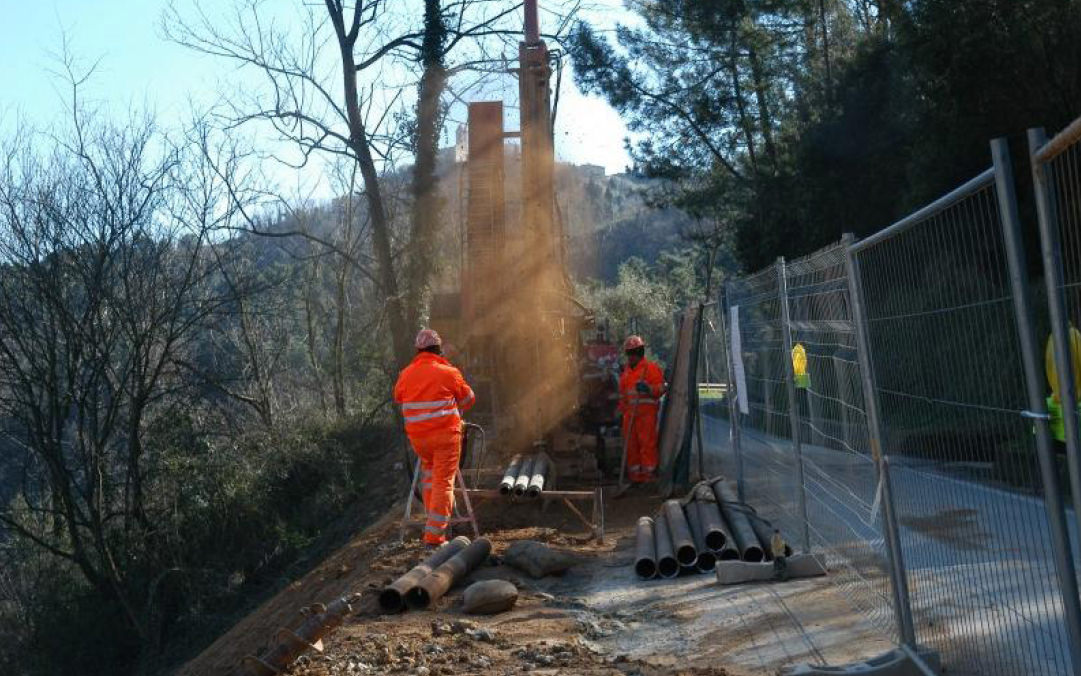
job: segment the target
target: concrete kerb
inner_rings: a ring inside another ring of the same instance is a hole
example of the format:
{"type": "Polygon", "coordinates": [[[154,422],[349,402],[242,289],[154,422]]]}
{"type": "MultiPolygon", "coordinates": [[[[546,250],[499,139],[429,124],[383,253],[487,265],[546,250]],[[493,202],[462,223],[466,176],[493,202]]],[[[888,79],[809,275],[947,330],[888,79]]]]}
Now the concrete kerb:
{"type": "MultiPolygon", "coordinates": [[[[776,572],[773,562],[762,562],[724,561],[718,562],[715,569],[718,583],[722,585],[732,585],[753,582],[761,582],[773,580],[776,572]]],[[[815,577],[827,575],[825,558],[818,554],[797,554],[786,559],[786,578],[794,578],[815,577]]]]}

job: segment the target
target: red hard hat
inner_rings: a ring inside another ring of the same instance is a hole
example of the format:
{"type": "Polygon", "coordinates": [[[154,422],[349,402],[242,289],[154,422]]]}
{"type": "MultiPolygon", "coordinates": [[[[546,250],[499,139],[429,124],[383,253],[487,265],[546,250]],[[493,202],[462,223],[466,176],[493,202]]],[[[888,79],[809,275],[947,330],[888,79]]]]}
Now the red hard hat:
{"type": "Polygon", "coordinates": [[[442,340],[438,333],[431,329],[422,329],[417,335],[415,341],[415,347],[419,350],[437,346],[442,346],[442,340]]]}
{"type": "Polygon", "coordinates": [[[639,348],[644,348],[646,344],[644,340],[639,335],[630,335],[625,341],[623,348],[625,352],[628,351],[639,348]]]}

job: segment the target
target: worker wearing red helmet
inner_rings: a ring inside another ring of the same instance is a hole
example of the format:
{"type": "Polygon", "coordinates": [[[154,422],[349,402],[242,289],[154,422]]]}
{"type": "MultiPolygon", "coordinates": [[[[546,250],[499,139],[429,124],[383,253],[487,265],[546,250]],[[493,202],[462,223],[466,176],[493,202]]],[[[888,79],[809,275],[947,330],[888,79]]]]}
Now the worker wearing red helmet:
{"type": "Polygon", "coordinates": [[[625,340],[624,347],[627,363],[620,377],[620,400],[619,407],[622,417],[622,431],[627,444],[628,477],[632,483],[643,483],[653,479],[658,463],[658,433],[657,424],[660,398],[666,391],[663,372],[657,364],[645,358],[645,342],[640,336],[632,335],[625,340]]]}
{"type": "Polygon", "coordinates": [[[454,503],[454,482],[460,459],[462,435],[462,413],[475,404],[475,396],[460,371],[442,356],[442,340],[435,330],[425,329],[418,333],[415,342],[416,356],[401,372],[394,388],[394,401],[401,407],[406,433],[415,452],[421,460],[420,482],[427,519],[423,537],[425,544],[436,546],[446,541],[446,533],[454,503]]]}

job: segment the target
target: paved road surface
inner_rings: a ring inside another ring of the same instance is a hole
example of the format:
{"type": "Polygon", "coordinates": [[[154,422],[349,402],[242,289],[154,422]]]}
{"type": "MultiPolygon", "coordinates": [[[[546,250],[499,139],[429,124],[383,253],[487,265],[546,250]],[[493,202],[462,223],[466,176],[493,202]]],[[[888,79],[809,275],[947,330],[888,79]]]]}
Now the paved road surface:
{"type": "MultiPolygon", "coordinates": [[[[1068,674],[1065,636],[1052,561],[1050,538],[1042,499],[946,474],[947,468],[924,460],[892,457],[892,480],[902,527],[901,539],[919,641],[939,649],[952,674],[1068,674]]],[[[893,622],[880,527],[881,513],[876,496],[877,479],[869,457],[804,443],[805,479],[812,546],[829,554],[839,584],[876,625],[891,631],[893,622]]],[[[802,541],[791,443],[745,429],[742,443],[748,502],[780,526],[795,547],[802,541]]],[[[726,420],[704,417],[708,470],[734,476],[736,469],[726,420]]],[[[1076,533],[1076,520],[1069,514],[1071,527],[1076,533]]]]}

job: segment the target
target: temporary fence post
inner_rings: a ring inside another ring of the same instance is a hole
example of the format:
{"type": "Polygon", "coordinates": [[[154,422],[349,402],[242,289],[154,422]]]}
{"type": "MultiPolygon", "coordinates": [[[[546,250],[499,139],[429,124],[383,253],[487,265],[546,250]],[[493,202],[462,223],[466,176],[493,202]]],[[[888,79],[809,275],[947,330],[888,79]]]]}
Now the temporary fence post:
{"type": "Polygon", "coordinates": [[[885,532],[885,542],[892,583],[895,610],[901,643],[915,650],[917,646],[911,611],[908,586],[890,477],[888,456],[882,450],[882,439],[877,395],[871,363],[869,339],[858,263],[852,248],[854,240],[851,234],[846,234],[844,238],[846,262],[853,326],[856,332],[858,359],[865,404],[872,458],[878,470],[885,532]]]}
{"type": "Polygon", "coordinates": [[[1074,511],[1081,519],[1081,426],[1078,419],[1076,390],[1070,353],[1069,324],[1066,302],[1063,293],[1064,275],[1056,209],[1045,165],[1033,157],[1047,141],[1044,131],[1040,128],[1028,130],[1029,151],[1032,158],[1032,175],[1036,200],[1044,273],[1048,302],[1054,354],[1059,383],[1059,395],[1066,439],[1067,465],[1074,511]]]}
{"type": "Polygon", "coordinates": [[[726,397],[729,407],[731,444],[734,455],[736,466],[738,496],[740,501],[745,501],[744,478],[740,433],[740,416],[734,372],[736,355],[732,354],[729,332],[731,328],[728,322],[729,302],[732,297],[727,279],[723,288],[723,298],[719,305],[723,310],[719,312],[727,367],[727,388],[726,397]]]}
{"type": "Polygon", "coordinates": [[[997,194],[1009,272],[1029,409],[1026,416],[1034,422],[1039,465],[1044,491],[1044,502],[1053,543],[1054,559],[1069,640],[1068,644],[1073,674],[1081,673],[1081,607],[1064,506],[1058,483],[1049,427],[1049,417],[1046,409],[1036,356],[1039,352],[1028,298],[1027,279],[1012,170],[1007,141],[1001,138],[992,141],[991,146],[994,162],[997,194]]]}
{"type": "Polygon", "coordinates": [[[806,499],[800,430],[799,408],[792,357],[793,344],[790,324],[785,261],[781,256],[777,261],[777,271],[784,353],[781,358],[785,366],[787,396],[789,404],[789,413],[796,472],[795,476],[797,484],[799,517],[802,525],[802,549],[805,553],[810,551],[810,538],[806,499]]]}

